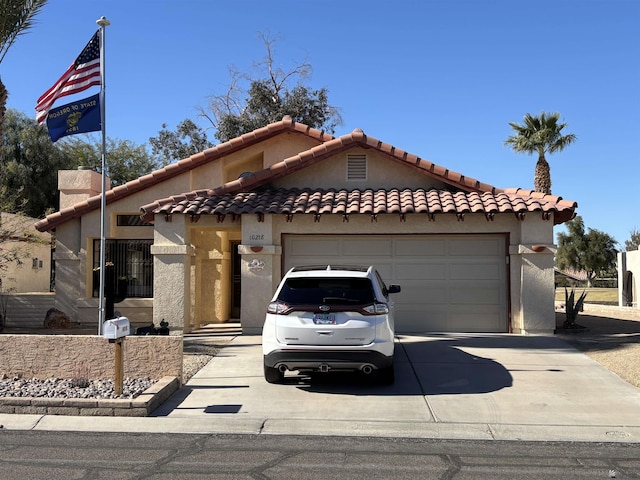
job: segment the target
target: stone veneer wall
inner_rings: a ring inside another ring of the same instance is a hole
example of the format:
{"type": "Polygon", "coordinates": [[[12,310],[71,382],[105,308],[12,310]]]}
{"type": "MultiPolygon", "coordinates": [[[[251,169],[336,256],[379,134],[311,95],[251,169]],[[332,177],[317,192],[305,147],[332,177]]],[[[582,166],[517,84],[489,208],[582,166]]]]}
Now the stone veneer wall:
{"type": "MultiPolygon", "coordinates": [[[[64,378],[69,379],[82,375],[91,380],[113,378],[115,374],[115,344],[100,336],[82,335],[0,335],[0,374],[9,377],[20,376],[26,378],[64,378]]],[[[149,378],[158,380],[166,376],[177,377],[182,383],[183,353],[183,337],[176,336],[130,336],[124,338],[122,351],[123,357],[123,378],[149,378]]]]}

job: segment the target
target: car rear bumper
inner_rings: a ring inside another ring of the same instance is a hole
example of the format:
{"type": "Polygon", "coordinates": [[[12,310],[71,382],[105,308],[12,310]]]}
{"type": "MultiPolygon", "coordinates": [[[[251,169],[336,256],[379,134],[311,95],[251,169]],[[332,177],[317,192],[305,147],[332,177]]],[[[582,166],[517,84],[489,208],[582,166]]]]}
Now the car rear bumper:
{"type": "Polygon", "coordinates": [[[264,366],[286,370],[324,371],[357,370],[368,371],[387,368],[393,365],[393,356],[387,356],[377,351],[370,350],[354,351],[349,350],[333,351],[276,350],[264,355],[264,366]]]}

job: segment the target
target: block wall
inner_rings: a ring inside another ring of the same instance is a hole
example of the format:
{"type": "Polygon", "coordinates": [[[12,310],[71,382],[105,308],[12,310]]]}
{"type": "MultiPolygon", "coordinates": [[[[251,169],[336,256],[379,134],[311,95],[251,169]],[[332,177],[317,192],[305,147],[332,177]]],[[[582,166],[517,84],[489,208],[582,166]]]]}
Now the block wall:
{"type": "MultiPolygon", "coordinates": [[[[61,378],[70,379],[82,376],[92,380],[114,378],[115,371],[116,345],[99,336],[81,335],[0,335],[0,376],[10,377],[19,376],[26,378],[61,378]]],[[[149,378],[157,380],[166,376],[177,377],[182,383],[183,351],[183,336],[130,336],[124,338],[122,345],[123,378],[149,378]]]]}

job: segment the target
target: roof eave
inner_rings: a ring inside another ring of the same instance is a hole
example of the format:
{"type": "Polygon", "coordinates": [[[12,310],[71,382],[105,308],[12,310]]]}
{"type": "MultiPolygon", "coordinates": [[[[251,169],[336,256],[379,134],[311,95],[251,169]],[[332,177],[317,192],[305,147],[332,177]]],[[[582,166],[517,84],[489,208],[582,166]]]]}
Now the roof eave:
{"type": "MultiPolygon", "coordinates": [[[[107,204],[121,199],[172,178],[179,173],[183,173],[270,138],[287,131],[304,135],[321,143],[331,140],[335,137],[320,130],[293,121],[290,116],[285,116],[282,120],[255,130],[186,158],[107,191],[105,200],[107,204]]],[[[99,195],[50,215],[35,224],[36,229],[42,232],[51,231],[61,224],[78,217],[96,208],[100,208],[99,195]],[[93,199],[98,199],[98,205],[93,199]]]]}

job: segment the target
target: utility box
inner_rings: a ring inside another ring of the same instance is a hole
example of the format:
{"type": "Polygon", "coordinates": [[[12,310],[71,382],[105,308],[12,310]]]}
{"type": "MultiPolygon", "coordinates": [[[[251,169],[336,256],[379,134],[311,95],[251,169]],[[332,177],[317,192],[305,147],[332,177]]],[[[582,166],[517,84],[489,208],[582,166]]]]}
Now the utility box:
{"type": "Polygon", "coordinates": [[[119,317],[119,318],[108,320],[104,322],[103,327],[103,334],[104,338],[112,340],[115,339],[130,335],[130,322],[128,318],[124,317],[119,317]]]}

